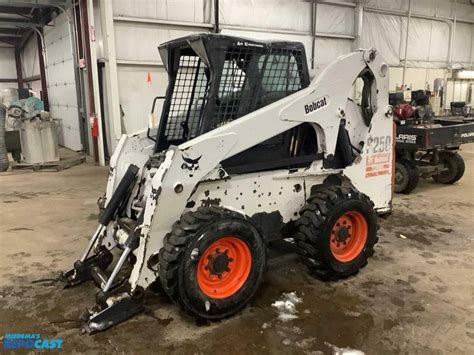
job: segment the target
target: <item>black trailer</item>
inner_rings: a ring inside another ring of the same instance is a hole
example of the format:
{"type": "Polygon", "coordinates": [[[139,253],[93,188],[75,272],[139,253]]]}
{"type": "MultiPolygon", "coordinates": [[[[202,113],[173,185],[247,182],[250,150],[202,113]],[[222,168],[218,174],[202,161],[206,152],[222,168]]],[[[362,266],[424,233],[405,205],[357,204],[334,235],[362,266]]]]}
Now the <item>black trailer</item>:
{"type": "Polygon", "coordinates": [[[457,152],[462,144],[474,142],[474,117],[468,118],[455,116],[451,117],[435,118],[416,124],[409,123],[405,125],[403,121],[397,122],[396,143],[395,192],[409,194],[417,185],[420,177],[425,178],[432,177],[437,183],[452,184],[458,181],[464,175],[465,167],[463,159],[457,152]]]}

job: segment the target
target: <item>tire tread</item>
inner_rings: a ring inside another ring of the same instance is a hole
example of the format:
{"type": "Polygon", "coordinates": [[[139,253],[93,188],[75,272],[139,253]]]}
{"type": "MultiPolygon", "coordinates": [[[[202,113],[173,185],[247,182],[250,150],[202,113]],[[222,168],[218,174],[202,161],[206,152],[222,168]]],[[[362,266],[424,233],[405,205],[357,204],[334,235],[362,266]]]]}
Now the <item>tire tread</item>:
{"type": "MultiPolygon", "coordinates": [[[[367,196],[353,189],[337,186],[331,186],[324,190],[318,192],[309,198],[306,205],[301,209],[300,216],[296,223],[298,229],[294,236],[299,254],[303,262],[309,269],[311,273],[325,280],[337,280],[346,278],[359,272],[359,267],[349,272],[340,272],[334,269],[325,261],[322,250],[318,249],[319,241],[324,237],[321,228],[328,220],[331,216],[331,211],[336,205],[344,200],[350,199],[354,199],[363,201],[373,208],[374,204],[367,196]]],[[[374,246],[377,242],[379,238],[375,237],[375,242],[368,244],[364,252],[364,257],[360,265],[360,269],[368,263],[366,257],[372,256],[374,252],[374,246]]]]}

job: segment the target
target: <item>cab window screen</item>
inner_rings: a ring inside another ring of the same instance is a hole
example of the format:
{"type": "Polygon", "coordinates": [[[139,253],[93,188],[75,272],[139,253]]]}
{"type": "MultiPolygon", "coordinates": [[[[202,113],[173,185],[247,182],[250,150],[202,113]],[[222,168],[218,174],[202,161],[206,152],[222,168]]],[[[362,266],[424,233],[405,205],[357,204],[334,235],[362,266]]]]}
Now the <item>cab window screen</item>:
{"type": "Polygon", "coordinates": [[[199,57],[195,56],[183,55],[180,59],[175,81],[173,95],[172,95],[165,135],[167,141],[182,140],[192,139],[197,135],[201,118],[202,112],[206,99],[207,94],[208,80],[205,71],[206,66],[199,57]]]}
{"type": "Polygon", "coordinates": [[[266,59],[262,56],[259,61],[259,68],[262,72],[262,87],[267,92],[293,92],[301,89],[300,71],[299,71],[297,63],[293,55],[283,54],[269,54],[266,59]]]}

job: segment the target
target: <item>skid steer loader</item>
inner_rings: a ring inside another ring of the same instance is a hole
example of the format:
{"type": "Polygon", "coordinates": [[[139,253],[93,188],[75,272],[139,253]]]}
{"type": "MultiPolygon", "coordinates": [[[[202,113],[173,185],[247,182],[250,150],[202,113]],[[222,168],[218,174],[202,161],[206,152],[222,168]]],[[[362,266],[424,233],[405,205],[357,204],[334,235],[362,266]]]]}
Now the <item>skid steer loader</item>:
{"type": "Polygon", "coordinates": [[[290,236],[294,238],[300,254],[310,271],[326,279],[340,279],[354,274],[367,263],[377,240],[377,215],[391,211],[393,155],[393,136],[392,109],[388,104],[388,66],[374,49],[361,50],[339,57],[310,82],[304,45],[291,42],[264,42],[215,34],[198,34],[170,41],[160,46],[159,51],[169,77],[166,96],[155,100],[165,99],[158,127],[122,137],[111,159],[106,195],[98,201],[101,211],[98,227],[81,259],[75,262],[74,268],[61,276],[67,288],[91,280],[97,282],[96,306],[84,314],[83,330],[89,333],[104,330],[143,310],[144,291],[156,284],[176,303],[189,314],[211,320],[229,316],[242,309],[253,296],[261,283],[266,265],[267,245],[272,240],[290,236]],[[361,91],[360,103],[348,98],[357,79],[360,83],[361,91]]]}

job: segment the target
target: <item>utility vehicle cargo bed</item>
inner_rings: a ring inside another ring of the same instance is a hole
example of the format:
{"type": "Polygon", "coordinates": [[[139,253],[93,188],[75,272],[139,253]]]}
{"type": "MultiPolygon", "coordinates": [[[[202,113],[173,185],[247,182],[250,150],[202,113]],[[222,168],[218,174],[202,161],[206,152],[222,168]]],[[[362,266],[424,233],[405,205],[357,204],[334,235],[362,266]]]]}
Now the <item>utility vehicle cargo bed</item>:
{"type": "Polygon", "coordinates": [[[415,150],[428,150],[438,148],[456,148],[463,144],[474,142],[474,121],[466,120],[461,117],[451,118],[436,118],[433,123],[424,123],[416,125],[397,125],[396,147],[400,149],[415,150]]]}

